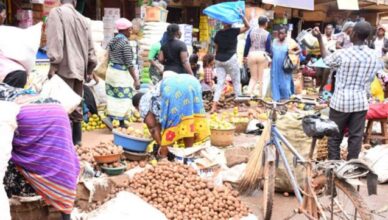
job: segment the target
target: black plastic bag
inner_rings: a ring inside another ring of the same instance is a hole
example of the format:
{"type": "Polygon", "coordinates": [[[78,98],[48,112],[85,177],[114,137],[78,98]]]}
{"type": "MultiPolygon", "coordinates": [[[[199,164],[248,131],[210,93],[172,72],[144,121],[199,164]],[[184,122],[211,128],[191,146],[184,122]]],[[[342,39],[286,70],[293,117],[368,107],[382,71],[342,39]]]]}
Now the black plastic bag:
{"type": "Polygon", "coordinates": [[[240,69],[241,75],[241,82],[242,86],[245,86],[249,84],[250,78],[250,73],[249,69],[245,64],[244,67],[240,69]]]}
{"type": "Polygon", "coordinates": [[[283,69],[285,72],[286,73],[291,74],[297,67],[297,65],[295,64],[293,64],[292,60],[290,58],[288,52],[286,56],[286,57],[283,63],[283,69]]]}

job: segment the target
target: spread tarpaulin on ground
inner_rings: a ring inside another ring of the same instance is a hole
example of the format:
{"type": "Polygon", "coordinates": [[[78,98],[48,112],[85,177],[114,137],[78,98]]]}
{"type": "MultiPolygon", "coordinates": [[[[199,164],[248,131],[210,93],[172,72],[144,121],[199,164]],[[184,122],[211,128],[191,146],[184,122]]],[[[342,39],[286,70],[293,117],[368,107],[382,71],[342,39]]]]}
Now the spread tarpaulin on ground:
{"type": "Polygon", "coordinates": [[[25,68],[27,72],[31,72],[35,63],[35,59],[40,43],[41,35],[42,23],[39,23],[29,28],[25,29],[7,26],[0,26],[0,54],[8,58],[16,61],[21,64],[25,68]]]}
{"type": "Polygon", "coordinates": [[[212,18],[228,24],[241,23],[242,21],[241,13],[245,14],[245,2],[243,1],[239,1],[235,2],[227,2],[221,3],[207,7],[203,12],[203,13],[212,18]]]}

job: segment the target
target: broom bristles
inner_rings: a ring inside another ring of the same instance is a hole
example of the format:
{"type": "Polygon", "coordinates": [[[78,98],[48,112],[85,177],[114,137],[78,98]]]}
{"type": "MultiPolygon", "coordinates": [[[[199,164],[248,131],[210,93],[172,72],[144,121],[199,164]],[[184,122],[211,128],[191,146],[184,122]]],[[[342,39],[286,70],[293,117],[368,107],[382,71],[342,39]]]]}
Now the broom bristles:
{"type": "Polygon", "coordinates": [[[247,194],[251,193],[259,187],[260,182],[260,178],[262,163],[262,154],[264,147],[270,138],[271,130],[272,125],[271,120],[267,120],[264,128],[262,134],[258,140],[256,146],[250,156],[243,176],[239,182],[238,188],[241,193],[245,193],[247,194]]]}

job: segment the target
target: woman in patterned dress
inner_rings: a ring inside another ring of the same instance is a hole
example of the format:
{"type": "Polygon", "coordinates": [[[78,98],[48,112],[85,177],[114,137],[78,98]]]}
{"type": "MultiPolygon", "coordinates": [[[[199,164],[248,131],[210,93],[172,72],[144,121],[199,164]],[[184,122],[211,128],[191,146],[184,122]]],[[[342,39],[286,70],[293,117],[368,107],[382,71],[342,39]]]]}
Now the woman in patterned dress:
{"type": "Polygon", "coordinates": [[[210,131],[203,104],[202,97],[202,91],[200,83],[194,76],[187,74],[174,74],[176,75],[164,78],[160,83],[156,85],[154,89],[144,94],[140,93],[134,96],[133,101],[133,105],[138,109],[152,136],[158,145],[161,146],[159,152],[159,157],[166,157],[168,153],[167,147],[179,141],[183,141],[185,147],[192,147],[194,143],[204,140],[210,136],[210,131]]]}
{"type": "Polygon", "coordinates": [[[130,35],[132,24],[129,20],[122,18],[116,21],[116,28],[119,32],[110,42],[108,46],[109,54],[109,64],[106,75],[107,108],[107,112],[111,119],[120,120],[122,125],[125,118],[130,112],[132,107],[131,102],[133,95],[134,88],[139,89],[140,85],[139,80],[135,72],[133,64],[133,53],[128,39],[130,35]]]}

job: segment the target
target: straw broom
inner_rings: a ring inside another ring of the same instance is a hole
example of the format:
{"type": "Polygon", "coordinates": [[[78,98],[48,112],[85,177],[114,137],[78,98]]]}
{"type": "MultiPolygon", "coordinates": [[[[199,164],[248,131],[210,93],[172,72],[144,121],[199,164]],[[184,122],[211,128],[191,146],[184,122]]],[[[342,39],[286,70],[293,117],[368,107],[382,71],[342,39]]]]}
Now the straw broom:
{"type": "Polygon", "coordinates": [[[259,187],[261,174],[262,160],[262,155],[264,147],[270,138],[272,124],[271,120],[267,120],[264,126],[265,126],[263,130],[262,134],[258,140],[255,148],[251,154],[248,161],[244,174],[240,180],[238,188],[241,193],[251,193],[259,187]]]}

